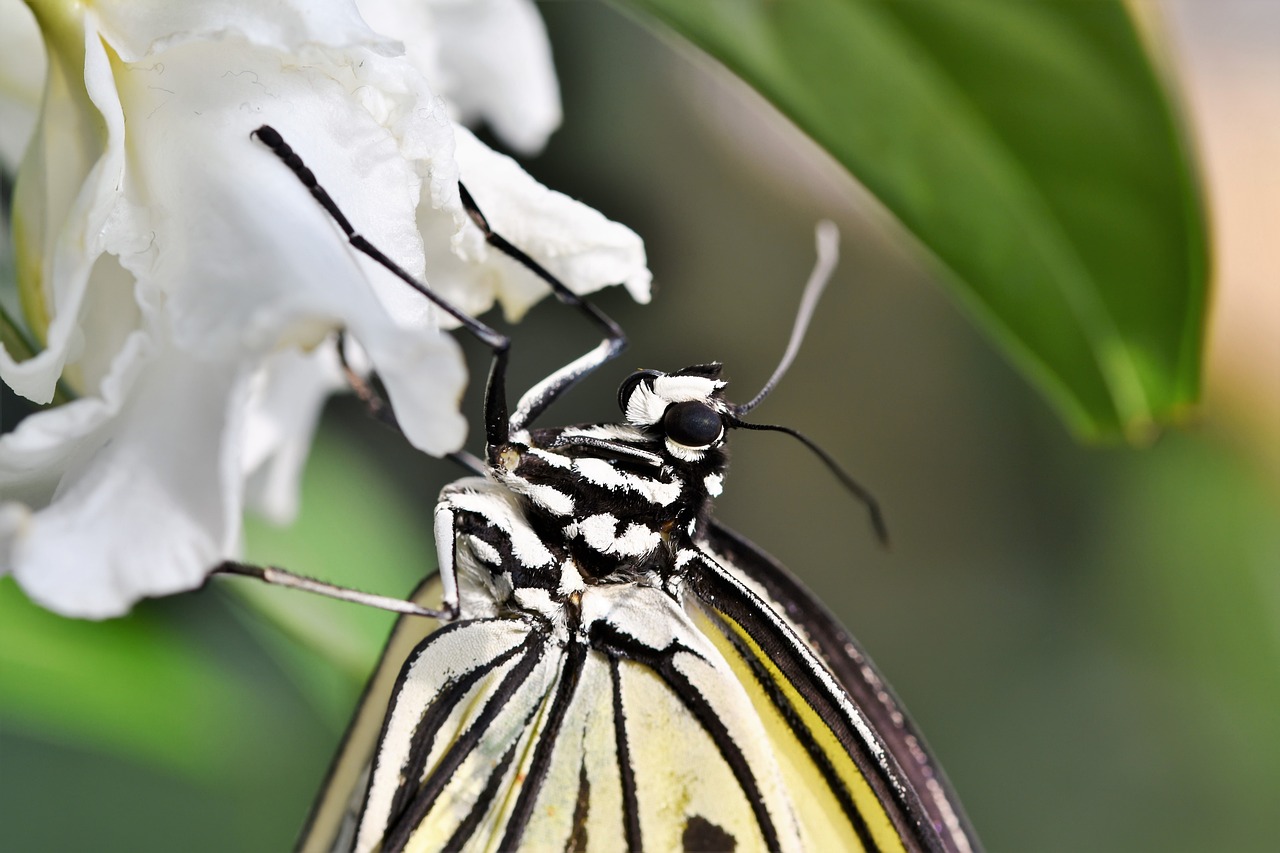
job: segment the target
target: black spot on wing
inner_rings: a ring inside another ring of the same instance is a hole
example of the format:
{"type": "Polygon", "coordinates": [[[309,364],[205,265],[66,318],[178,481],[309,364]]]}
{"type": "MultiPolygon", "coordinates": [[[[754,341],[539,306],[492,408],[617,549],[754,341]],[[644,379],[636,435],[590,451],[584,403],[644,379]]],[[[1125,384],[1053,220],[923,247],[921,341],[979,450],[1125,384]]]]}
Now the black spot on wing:
{"type": "Polygon", "coordinates": [[[675,668],[670,655],[654,670],[671,688],[680,701],[697,719],[704,730],[710,737],[733,774],[752,809],[768,850],[778,852],[781,848],[777,831],[763,799],[759,784],[742,751],[719,716],[697,687],[675,668]]]}
{"type": "Polygon", "coordinates": [[[728,853],[737,849],[736,839],[722,827],[699,815],[693,815],[688,818],[682,835],[681,848],[684,853],[728,853]]]}

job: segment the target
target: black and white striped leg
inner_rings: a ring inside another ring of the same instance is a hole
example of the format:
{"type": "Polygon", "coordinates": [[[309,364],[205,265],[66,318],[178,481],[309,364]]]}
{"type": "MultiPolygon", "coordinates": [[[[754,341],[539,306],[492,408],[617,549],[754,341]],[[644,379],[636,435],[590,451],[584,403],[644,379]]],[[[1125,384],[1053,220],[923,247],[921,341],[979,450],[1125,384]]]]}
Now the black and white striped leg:
{"type": "Polygon", "coordinates": [[[274,128],[264,125],[252,134],[270,148],[290,169],[341,229],[352,246],[388,270],[454,318],[471,334],[491,349],[493,356],[485,393],[485,440],[490,449],[507,445],[511,430],[524,429],[568,388],[622,351],[626,345],[625,333],[612,319],[573,292],[540,264],[492,229],[464,184],[458,184],[464,208],[490,244],[528,269],[549,285],[559,301],[578,309],[604,332],[605,338],[596,348],[550,375],[523,395],[514,414],[509,417],[506,396],[506,376],[510,345],[509,338],[459,309],[418,281],[359,233],[296,153],[274,128]]]}
{"type": "Polygon", "coordinates": [[[459,611],[459,597],[457,580],[456,557],[457,545],[455,531],[456,518],[452,508],[448,503],[442,502],[437,507],[434,513],[434,534],[437,552],[438,572],[441,581],[443,606],[446,610],[450,610],[456,615],[459,611]]]}
{"type": "Polygon", "coordinates": [[[214,569],[212,574],[251,577],[269,584],[305,591],[344,601],[407,615],[420,616],[449,621],[457,617],[456,601],[451,609],[447,602],[444,610],[433,610],[402,599],[373,594],[320,581],[273,566],[260,566],[234,561],[225,561],[214,569]]]}
{"type": "Polygon", "coordinates": [[[251,134],[265,144],[295,175],[343,232],[351,246],[376,262],[458,321],[460,325],[490,349],[493,356],[485,397],[486,441],[491,445],[506,445],[509,434],[505,389],[505,381],[510,339],[453,305],[421,283],[357,231],[299,156],[274,128],[264,124],[251,134]]]}
{"type": "Polygon", "coordinates": [[[463,207],[491,245],[528,269],[549,285],[557,299],[563,304],[576,308],[605,333],[600,344],[580,357],[557,370],[528,390],[520,399],[509,420],[509,428],[513,431],[525,429],[561,395],[579,381],[622,352],[627,346],[626,335],[618,324],[592,304],[581,298],[539,263],[492,229],[465,185],[460,183],[459,188],[463,207]]]}

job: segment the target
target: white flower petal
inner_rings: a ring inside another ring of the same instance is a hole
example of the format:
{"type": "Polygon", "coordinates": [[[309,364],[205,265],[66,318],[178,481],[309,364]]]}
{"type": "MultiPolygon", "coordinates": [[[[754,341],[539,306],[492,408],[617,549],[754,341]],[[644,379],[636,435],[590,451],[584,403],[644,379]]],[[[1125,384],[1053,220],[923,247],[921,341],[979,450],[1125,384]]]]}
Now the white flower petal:
{"type": "Polygon", "coordinates": [[[402,50],[400,43],[379,35],[368,27],[353,2],[346,0],[221,0],[197,2],[173,2],[169,0],[95,0],[93,6],[102,34],[124,62],[135,62],[187,41],[214,41],[231,35],[255,44],[285,52],[295,52],[309,45],[336,47],[365,46],[390,56],[402,50]]]}
{"type": "Polygon", "coordinates": [[[31,289],[43,305],[45,348],[32,359],[18,363],[0,346],[0,376],[14,391],[40,404],[49,402],[72,347],[82,341],[78,324],[90,271],[103,249],[102,233],[118,195],[124,169],[123,132],[124,123],[107,54],[100,39],[90,31],[85,40],[85,78],[83,82],[63,78],[60,64],[51,62],[43,120],[23,160],[14,200],[14,246],[20,287],[31,289]]]}
{"type": "Polygon", "coordinates": [[[484,119],[504,142],[521,153],[537,153],[562,120],[561,102],[545,27],[533,3],[528,0],[426,0],[412,3],[401,0],[360,0],[360,10],[375,30],[404,40],[407,55],[437,93],[446,98],[456,109],[456,118],[467,123],[484,119]]]}
{"type": "MultiPolygon", "coordinates": [[[[72,465],[90,455],[108,441],[113,420],[124,406],[139,376],[154,356],[155,346],[149,334],[138,330],[125,342],[101,385],[102,396],[82,398],[63,405],[29,415],[11,432],[0,436],[0,493],[8,500],[38,506],[49,503],[61,480],[72,465]]],[[[0,562],[0,574],[9,569],[8,565],[0,562]]]]}
{"type": "MultiPolygon", "coordinates": [[[[335,225],[279,160],[248,133],[268,121],[290,140],[363,234],[409,271],[420,276],[423,266],[421,238],[413,224],[421,180],[387,129],[348,95],[362,84],[358,68],[314,66],[282,73],[273,54],[246,44],[236,50],[226,41],[218,44],[190,43],[169,50],[155,67],[132,70],[122,81],[121,96],[129,115],[146,116],[147,132],[136,134],[131,146],[146,183],[130,184],[131,216],[121,218],[124,229],[106,232],[109,243],[136,239],[138,231],[152,236],[145,252],[121,253],[121,261],[137,275],[142,290],[164,291],[176,346],[225,360],[240,352],[268,353],[283,345],[313,346],[335,328],[347,328],[365,347],[389,391],[406,434],[417,447],[438,454],[458,448],[466,432],[455,409],[465,378],[456,344],[438,332],[431,303],[370,261],[358,261],[335,225]]],[[[416,102],[418,119],[432,125],[436,101],[416,102]]],[[[423,152],[427,160],[452,172],[448,151],[423,152]]],[[[405,98],[418,97],[406,83],[405,98]]]]}
{"type": "Polygon", "coordinates": [[[542,20],[531,0],[475,0],[471,2],[437,0],[432,5],[441,36],[441,61],[455,83],[442,93],[456,105],[464,122],[482,117],[506,144],[524,154],[539,152],[562,119],[561,101],[548,38],[542,20]]]}
{"type": "Polygon", "coordinates": [[[130,155],[144,166],[128,187],[135,214],[108,233],[109,243],[145,288],[165,291],[177,346],[227,357],[243,348],[270,350],[283,338],[300,343],[318,343],[333,326],[382,309],[341,233],[303,186],[266,147],[249,136],[261,124],[270,123],[291,141],[364,234],[412,272],[422,268],[420,239],[412,227],[419,178],[398,155],[396,143],[386,129],[347,97],[347,87],[321,68],[282,73],[275,54],[247,44],[184,44],[165,53],[160,66],[132,69],[121,78],[121,100],[130,116],[146,117],[147,128],[130,137],[130,155]],[[139,232],[152,235],[145,252],[131,254],[123,243],[139,232]]]}
{"type": "Polygon", "coordinates": [[[4,567],[11,566],[13,558],[12,551],[14,543],[25,534],[28,525],[30,521],[31,513],[27,506],[18,502],[0,503],[0,575],[7,571],[4,567]]]}
{"type": "Polygon", "coordinates": [[[11,172],[15,171],[36,126],[46,66],[46,59],[39,30],[29,9],[19,0],[0,0],[0,167],[11,172]]]}
{"type": "MultiPolygon", "coordinates": [[[[623,284],[634,299],[644,304],[649,300],[651,278],[642,241],[633,231],[567,196],[544,187],[527,174],[515,161],[488,148],[464,128],[456,129],[456,155],[462,179],[494,230],[544,265],[573,291],[584,295],[612,284],[623,284]]],[[[464,264],[448,259],[442,241],[449,233],[448,224],[441,221],[440,213],[418,207],[419,227],[427,241],[428,281],[444,295],[476,313],[496,299],[509,319],[517,320],[550,289],[527,269],[485,244],[479,230],[469,222],[451,239],[452,247],[464,264]]]]}
{"type": "MultiPolygon", "coordinates": [[[[190,588],[238,546],[243,495],[280,520],[296,511],[298,477],[325,397],[344,383],[332,343],[336,329],[381,377],[400,425],[415,446],[437,455],[460,447],[467,425],[456,409],[466,376],[457,342],[438,328],[442,312],[391,273],[357,252],[285,165],[249,133],[264,123],[275,126],[306,161],[360,232],[396,262],[472,314],[498,301],[514,317],[547,292],[539,279],[488,246],[460,206],[460,171],[494,226],[580,293],[623,282],[637,299],[647,300],[649,276],[638,236],[540,184],[462,130],[456,143],[452,115],[480,116],[516,147],[537,148],[560,118],[544,30],[529,0],[399,5],[398,15],[416,25],[385,35],[412,38],[410,58],[364,23],[350,0],[213,0],[194,4],[106,1],[85,5],[38,5],[50,55],[41,119],[20,169],[15,205],[16,258],[26,316],[43,350],[21,365],[0,351],[0,378],[37,402],[50,399],[59,380],[74,388],[78,400],[31,416],[0,440],[0,572],[11,572],[33,598],[65,614],[100,617],[123,613],[137,598],[190,588]],[[453,102],[429,90],[425,73],[453,102]]],[[[30,111],[31,91],[0,102],[0,122],[25,138],[20,110],[30,111]]],[[[29,33],[0,40],[32,53],[29,33]]]]}
{"type": "Polygon", "coordinates": [[[242,454],[242,467],[246,477],[246,504],[273,522],[283,525],[292,522],[297,514],[301,475],[324,404],[330,395],[346,387],[335,346],[331,340],[307,353],[292,348],[272,355],[253,377],[242,454]]]}
{"type": "Polygon", "coordinates": [[[457,409],[466,380],[466,371],[457,342],[449,335],[437,332],[422,336],[413,350],[391,353],[379,339],[362,340],[388,393],[398,422],[407,439],[416,447],[437,456],[460,449],[467,433],[467,422],[457,409]]]}
{"type": "Polygon", "coordinates": [[[125,613],[139,597],[171,593],[199,586],[210,567],[232,551],[239,536],[241,471],[234,450],[238,450],[246,371],[234,365],[200,362],[169,349],[150,361],[113,426],[109,442],[74,461],[62,479],[53,503],[27,517],[7,546],[14,577],[32,599],[65,615],[100,619],[125,613]]]}

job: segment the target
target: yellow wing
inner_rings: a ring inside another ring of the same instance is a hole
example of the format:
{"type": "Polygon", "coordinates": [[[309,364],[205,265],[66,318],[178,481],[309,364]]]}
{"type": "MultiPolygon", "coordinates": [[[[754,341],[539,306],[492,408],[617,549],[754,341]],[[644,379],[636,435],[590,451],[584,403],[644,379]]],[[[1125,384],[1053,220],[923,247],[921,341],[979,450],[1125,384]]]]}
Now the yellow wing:
{"type": "Polygon", "coordinates": [[[742,541],[716,531],[703,565],[690,567],[683,605],[660,589],[633,584],[588,586],[577,605],[583,622],[573,627],[532,613],[460,622],[440,628],[425,620],[401,619],[299,845],[302,851],[571,850],[970,850],[970,837],[941,777],[896,704],[845,634],[780,568],[742,541]]]}
{"type": "Polygon", "coordinates": [[[906,712],[860,647],[823,605],[779,563],[741,536],[713,522],[703,545],[717,569],[690,575],[701,599],[714,605],[706,627],[745,682],[760,685],[752,696],[765,720],[778,708],[805,751],[830,760],[828,792],[845,787],[849,796],[840,798],[854,826],[864,824],[880,844],[884,834],[879,813],[888,818],[908,849],[931,849],[968,853],[981,847],[950,786],[906,712]],[[823,672],[814,673],[809,653],[820,662],[823,672]],[[848,807],[867,816],[861,822],[848,807]],[[880,807],[867,798],[868,787],[880,807]]]}

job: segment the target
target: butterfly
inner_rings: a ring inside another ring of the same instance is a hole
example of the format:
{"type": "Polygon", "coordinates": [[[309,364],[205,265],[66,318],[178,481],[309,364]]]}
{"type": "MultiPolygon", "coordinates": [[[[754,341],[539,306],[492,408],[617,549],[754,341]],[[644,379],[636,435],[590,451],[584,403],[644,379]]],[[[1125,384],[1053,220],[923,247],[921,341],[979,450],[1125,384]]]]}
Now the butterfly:
{"type": "MultiPolygon", "coordinates": [[[[729,403],[720,363],[634,372],[618,389],[622,419],[612,423],[534,429],[531,423],[571,386],[622,351],[626,337],[612,320],[495,232],[462,186],[463,206],[489,242],[544,279],[558,297],[603,331],[601,345],[537,383],[508,413],[505,387],[508,339],[430,292],[359,235],[281,135],[265,125],[254,134],[290,167],[343,230],[351,243],[446,310],[495,353],[485,398],[486,459],[459,456],[475,473],[444,488],[434,515],[440,569],[406,603],[347,591],[274,569],[227,564],[224,570],[403,611],[298,842],[301,851],[502,850],[973,850],[978,843],[951,789],[907,716],[863,652],[823,605],[774,559],[712,518],[712,500],[722,491],[728,436],[736,429],[782,430],[807,444],[867,504],[878,533],[884,532],[876,504],[827,454],[794,429],[742,420],[777,383],[793,359],[834,259],[834,233],[819,237],[821,263],[808,284],[786,354],[764,389],[745,405],[729,403]]],[[[352,374],[357,391],[384,421],[395,417],[372,388],[352,374]]]]}

